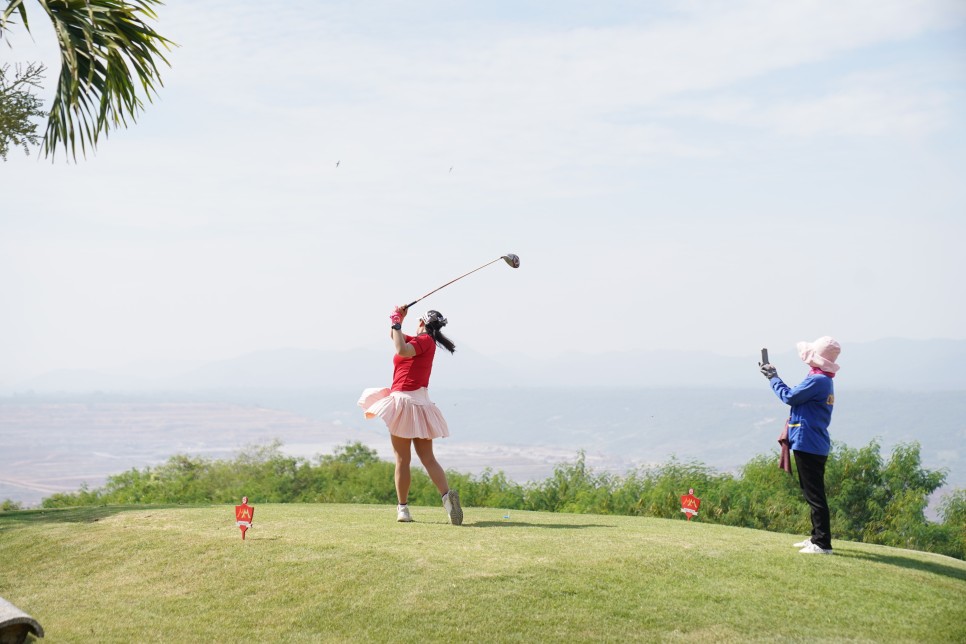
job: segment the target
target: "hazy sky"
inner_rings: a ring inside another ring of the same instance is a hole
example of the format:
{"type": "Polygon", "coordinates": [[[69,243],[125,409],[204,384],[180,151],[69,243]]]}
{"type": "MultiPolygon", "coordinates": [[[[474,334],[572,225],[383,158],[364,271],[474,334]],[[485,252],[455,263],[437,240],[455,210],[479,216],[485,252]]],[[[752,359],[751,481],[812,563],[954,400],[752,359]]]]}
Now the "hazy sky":
{"type": "MultiPolygon", "coordinates": [[[[130,129],[113,132],[95,154],[71,164],[13,151],[0,171],[0,386],[59,368],[119,368],[144,361],[203,362],[279,347],[346,349],[386,342],[389,309],[509,251],[521,256],[520,270],[496,263],[418,304],[447,314],[452,339],[483,354],[520,353],[520,358],[626,349],[691,348],[739,356],[831,333],[845,343],[890,337],[966,339],[966,179],[966,4],[957,1],[501,2],[378,2],[171,0],[159,10],[158,30],[176,42],[159,96],[130,129]]],[[[34,39],[17,30],[0,50],[0,62],[44,61],[51,87],[59,68],[51,30],[38,4],[28,1],[34,39]]]]}

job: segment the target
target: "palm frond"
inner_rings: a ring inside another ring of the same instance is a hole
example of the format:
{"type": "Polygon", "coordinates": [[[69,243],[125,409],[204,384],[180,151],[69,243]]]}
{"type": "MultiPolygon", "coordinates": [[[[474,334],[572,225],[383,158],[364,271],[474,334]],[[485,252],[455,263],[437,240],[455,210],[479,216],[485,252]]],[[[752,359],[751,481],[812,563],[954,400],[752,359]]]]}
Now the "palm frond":
{"type": "Polygon", "coordinates": [[[15,10],[19,13],[24,26],[29,30],[29,24],[27,18],[26,10],[23,4],[23,0],[9,0],[7,8],[4,11],[0,16],[0,36],[6,27],[10,16],[15,10]]]}
{"type": "MultiPolygon", "coordinates": [[[[170,65],[164,55],[175,44],[154,30],[146,21],[158,19],[153,7],[163,4],[157,0],[37,0],[50,18],[60,47],[62,64],[43,144],[44,155],[51,156],[63,144],[76,161],[78,146],[85,157],[88,149],[94,150],[101,135],[107,136],[110,129],[133,123],[144,106],[138,87],[149,102],[162,84],[158,63],[170,65]]],[[[26,17],[21,0],[11,0],[4,16],[18,9],[26,26],[26,17]]]]}

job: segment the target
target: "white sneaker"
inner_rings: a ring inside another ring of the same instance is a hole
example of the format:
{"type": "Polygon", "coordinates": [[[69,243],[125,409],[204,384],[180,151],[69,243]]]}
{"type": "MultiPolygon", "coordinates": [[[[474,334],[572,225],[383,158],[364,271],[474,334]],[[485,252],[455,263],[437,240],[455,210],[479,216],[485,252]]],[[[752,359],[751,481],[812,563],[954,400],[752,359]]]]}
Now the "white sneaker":
{"type": "Polygon", "coordinates": [[[808,545],[802,548],[799,552],[805,554],[822,554],[829,555],[833,554],[833,549],[824,549],[813,543],[809,543],[808,545]]]}
{"type": "Polygon", "coordinates": [[[459,499],[459,495],[457,491],[451,489],[442,497],[443,506],[449,517],[451,524],[458,526],[462,524],[463,518],[463,514],[459,499]]]}
{"type": "Polygon", "coordinates": [[[793,547],[801,549],[808,546],[813,543],[812,542],[810,538],[803,541],[793,544],[793,547]]]}
{"type": "Polygon", "coordinates": [[[397,522],[412,522],[413,520],[411,517],[408,505],[397,505],[397,522]]]}

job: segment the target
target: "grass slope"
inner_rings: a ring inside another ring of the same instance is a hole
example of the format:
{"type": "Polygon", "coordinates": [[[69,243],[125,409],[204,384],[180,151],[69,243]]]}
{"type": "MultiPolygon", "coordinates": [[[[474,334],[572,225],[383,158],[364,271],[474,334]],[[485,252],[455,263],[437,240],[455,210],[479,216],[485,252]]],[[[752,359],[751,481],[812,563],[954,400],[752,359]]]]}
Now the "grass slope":
{"type": "Polygon", "coordinates": [[[799,555],[787,535],[680,520],[469,509],[463,527],[448,526],[442,508],[414,508],[415,524],[395,524],[393,507],[358,505],[256,504],[256,524],[243,542],[231,507],[116,508],[0,513],[0,595],[39,619],[50,642],[216,641],[619,641],[966,641],[966,562],[928,553],[837,541],[835,557],[799,555]]]}

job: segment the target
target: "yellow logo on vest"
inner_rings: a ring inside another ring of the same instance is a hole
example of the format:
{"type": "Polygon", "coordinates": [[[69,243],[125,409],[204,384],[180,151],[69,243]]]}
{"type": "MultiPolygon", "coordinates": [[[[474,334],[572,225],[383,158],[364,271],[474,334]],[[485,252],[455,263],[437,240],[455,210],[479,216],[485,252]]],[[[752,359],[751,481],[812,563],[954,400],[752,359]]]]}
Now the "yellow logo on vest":
{"type": "Polygon", "coordinates": [[[834,405],[834,394],[829,394],[827,398],[827,405],[834,405]]]}

